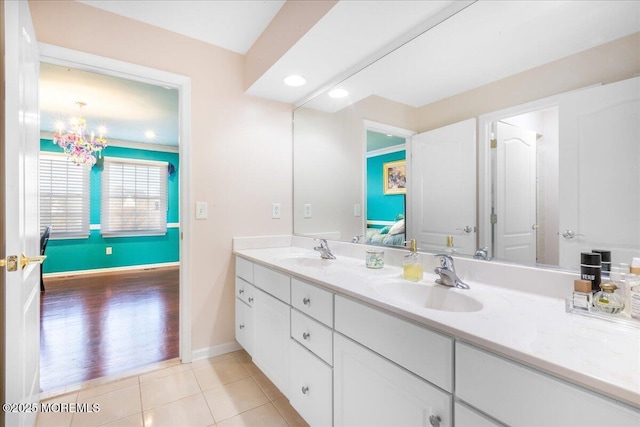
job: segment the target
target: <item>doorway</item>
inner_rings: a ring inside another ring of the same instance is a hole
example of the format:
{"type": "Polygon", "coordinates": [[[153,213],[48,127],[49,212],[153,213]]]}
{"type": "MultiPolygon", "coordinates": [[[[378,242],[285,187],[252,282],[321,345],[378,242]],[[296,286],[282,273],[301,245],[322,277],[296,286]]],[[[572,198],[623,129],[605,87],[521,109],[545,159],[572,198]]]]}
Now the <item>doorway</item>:
{"type": "Polygon", "coordinates": [[[190,79],[187,77],[111,59],[44,44],[39,46],[41,51],[41,62],[122,78],[130,80],[164,87],[177,89],[179,93],[179,156],[180,160],[179,177],[179,224],[178,232],[180,269],[178,275],[179,281],[179,357],[183,363],[191,362],[191,340],[190,283],[189,279],[190,263],[188,243],[190,232],[189,184],[190,180],[189,168],[190,162],[190,79]]]}

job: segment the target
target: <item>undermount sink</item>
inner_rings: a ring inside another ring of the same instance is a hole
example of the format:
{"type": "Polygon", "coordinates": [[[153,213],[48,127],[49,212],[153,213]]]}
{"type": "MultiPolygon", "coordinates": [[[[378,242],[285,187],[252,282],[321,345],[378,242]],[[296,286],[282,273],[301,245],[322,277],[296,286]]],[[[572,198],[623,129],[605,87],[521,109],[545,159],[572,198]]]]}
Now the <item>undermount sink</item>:
{"type": "Polygon", "coordinates": [[[307,254],[287,254],[289,255],[279,258],[279,261],[284,264],[290,266],[311,267],[315,267],[320,268],[329,266],[333,262],[336,260],[324,259],[317,255],[312,256],[307,254]]]}
{"type": "Polygon", "coordinates": [[[374,291],[384,297],[402,303],[422,308],[444,311],[457,312],[473,312],[481,310],[483,307],[482,303],[469,296],[465,295],[461,291],[438,285],[433,285],[422,283],[416,283],[398,279],[378,284],[374,286],[374,291]]]}

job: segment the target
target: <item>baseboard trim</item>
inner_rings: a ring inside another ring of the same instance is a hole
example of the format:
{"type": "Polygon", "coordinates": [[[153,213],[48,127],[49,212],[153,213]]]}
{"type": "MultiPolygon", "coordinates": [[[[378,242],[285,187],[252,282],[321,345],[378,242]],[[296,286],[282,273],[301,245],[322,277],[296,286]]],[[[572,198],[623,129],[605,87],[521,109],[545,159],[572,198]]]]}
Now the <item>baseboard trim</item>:
{"type": "Polygon", "coordinates": [[[95,274],[99,274],[103,273],[127,271],[147,269],[155,268],[172,267],[179,266],[181,262],[169,262],[167,263],[163,263],[139,265],[116,267],[105,268],[84,270],[70,271],[51,273],[47,273],[43,274],[43,278],[56,277],[60,277],[76,275],[95,274]]]}
{"type": "Polygon", "coordinates": [[[200,349],[192,351],[192,361],[209,358],[221,355],[235,351],[241,350],[242,348],[239,343],[235,342],[231,342],[215,346],[200,349]]]}

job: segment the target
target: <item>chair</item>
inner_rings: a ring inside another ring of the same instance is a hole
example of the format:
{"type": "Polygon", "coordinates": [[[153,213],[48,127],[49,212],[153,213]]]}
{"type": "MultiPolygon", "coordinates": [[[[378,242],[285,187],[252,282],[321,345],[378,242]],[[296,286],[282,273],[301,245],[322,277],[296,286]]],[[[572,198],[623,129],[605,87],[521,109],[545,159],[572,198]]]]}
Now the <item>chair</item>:
{"type": "MultiPolygon", "coordinates": [[[[50,235],[52,227],[51,226],[47,226],[41,235],[40,240],[40,254],[41,256],[45,255],[46,248],[50,235]]],[[[40,267],[40,286],[41,292],[45,291],[43,279],[43,266],[41,262],[40,267]]]]}

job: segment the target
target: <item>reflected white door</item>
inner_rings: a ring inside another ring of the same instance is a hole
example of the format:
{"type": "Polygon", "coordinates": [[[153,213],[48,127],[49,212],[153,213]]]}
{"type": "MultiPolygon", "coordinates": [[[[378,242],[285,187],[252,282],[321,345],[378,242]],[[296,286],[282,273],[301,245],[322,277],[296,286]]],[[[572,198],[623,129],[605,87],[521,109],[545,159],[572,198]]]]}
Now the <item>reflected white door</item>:
{"type": "Polygon", "coordinates": [[[474,254],[476,247],[476,119],[461,122],[413,136],[411,142],[410,193],[411,225],[410,229],[411,237],[416,238],[420,249],[432,252],[452,251],[461,254],[474,254]],[[453,248],[447,248],[447,236],[453,236],[453,248]]]}
{"type": "MultiPolygon", "coordinates": [[[[27,257],[39,255],[38,180],[39,124],[38,86],[39,82],[39,55],[28,4],[24,1],[4,1],[5,77],[5,172],[4,182],[6,198],[5,215],[6,256],[18,256],[18,264],[24,253],[27,257]]],[[[27,263],[24,268],[19,264],[16,271],[4,269],[6,289],[5,298],[6,321],[5,325],[6,367],[5,373],[6,401],[10,403],[34,403],[38,401],[39,391],[39,321],[40,314],[39,267],[37,263],[27,263]]],[[[35,424],[36,412],[6,412],[6,425],[27,426],[35,424]]]]}
{"type": "Polygon", "coordinates": [[[496,131],[496,178],[494,202],[496,216],[495,231],[495,257],[504,260],[516,261],[526,263],[536,263],[536,132],[501,122],[497,122],[496,131]]]}
{"type": "Polygon", "coordinates": [[[559,101],[560,174],[559,179],[559,228],[560,238],[559,265],[566,267],[578,267],[580,260],[580,252],[596,249],[607,249],[612,251],[612,262],[629,262],[640,250],[640,168],[640,78],[634,78],[565,95],[559,101]],[[602,169],[609,171],[603,175],[602,169]],[[607,242],[606,246],[599,242],[607,242]]]}

